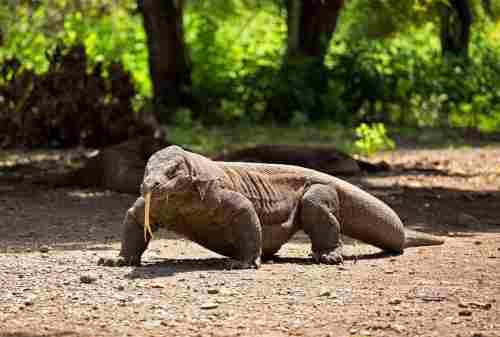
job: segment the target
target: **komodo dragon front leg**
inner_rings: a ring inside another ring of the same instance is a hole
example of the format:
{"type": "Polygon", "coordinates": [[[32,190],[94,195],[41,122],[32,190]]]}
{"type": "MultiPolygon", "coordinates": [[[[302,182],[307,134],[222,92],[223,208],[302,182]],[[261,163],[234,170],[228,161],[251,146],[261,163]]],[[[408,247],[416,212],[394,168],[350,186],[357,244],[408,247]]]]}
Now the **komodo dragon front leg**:
{"type": "MultiPolygon", "coordinates": [[[[262,230],[259,218],[251,201],[237,192],[222,189],[207,197],[207,205],[217,209],[214,218],[204,220],[203,227],[215,223],[220,232],[214,232],[210,235],[201,237],[197,236],[191,238],[208,249],[233,258],[232,268],[242,269],[251,268],[259,268],[261,264],[262,246],[262,230]],[[229,236],[230,240],[226,241],[229,236]]],[[[112,259],[100,259],[98,263],[109,266],[115,266],[140,265],[142,255],[146,249],[151,238],[150,234],[146,231],[146,241],[144,235],[144,214],[145,202],[143,197],[137,199],[133,206],[126,212],[123,235],[119,257],[112,259]]],[[[186,233],[177,227],[179,233],[190,237],[190,233],[186,233]]],[[[154,225],[151,229],[155,230],[159,227],[154,225]]],[[[190,221],[189,216],[185,221],[190,221]]],[[[201,228],[198,232],[202,232],[201,228]]]]}
{"type": "MultiPolygon", "coordinates": [[[[98,264],[113,266],[138,266],[141,262],[141,257],[148,245],[151,238],[149,233],[146,234],[146,241],[144,234],[144,212],[145,202],[143,197],[139,197],[135,202],[132,207],[127,210],[123,224],[123,232],[120,252],[118,258],[100,258],[98,264]]],[[[152,224],[152,230],[156,231],[159,227],[152,224]]]]}
{"type": "MultiPolygon", "coordinates": [[[[236,269],[259,268],[261,264],[262,248],[262,229],[259,217],[252,202],[242,194],[228,189],[216,189],[206,195],[203,207],[206,213],[210,213],[211,217],[206,217],[202,224],[202,228],[196,231],[204,235],[191,236],[191,239],[208,249],[218,253],[232,258],[231,267],[236,269]]],[[[186,236],[190,237],[189,233],[185,233],[186,236]]]]}
{"type": "Polygon", "coordinates": [[[311,186],[304,194],[301,200],[301,223],[304,231],[310,237],[312,245],[312,254],[313,258],[317,263],[336,264],[343,262],[342,252],[341,229],[338,217],[340,206],[338,194],[333,186],[316,184],[311,186]]]}

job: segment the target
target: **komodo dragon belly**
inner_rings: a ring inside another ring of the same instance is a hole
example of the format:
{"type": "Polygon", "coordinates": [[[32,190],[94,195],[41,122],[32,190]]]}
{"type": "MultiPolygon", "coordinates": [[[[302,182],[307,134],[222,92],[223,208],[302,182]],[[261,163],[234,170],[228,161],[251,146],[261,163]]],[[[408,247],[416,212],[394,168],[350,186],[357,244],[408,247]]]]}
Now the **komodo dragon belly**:
{"type": "MultiPolygon", "coordinates": [[[[215,209],[208,204],[198,203],[196,208],[192,206],[188,209],[181,207],[177,208],[167,204],[156,206],[152,211],[152,215],[160,226],[183,236],[210,250],[222,255],[232,257],[236,254],[235,237],[231,223],[224,217],[220,217],[218,213],[225,209],[215,209]],[[183,212],[173,214],[171,209],[179,209],[183,212]]],[[[268,201],[261,201],[253,200],[253,205],[261,223],[262,233],[262,255],[267,256],[273,256],[299,229],[296,217],[297,209],[297,202],[291,195],[280,200],[268,201]]]]}
{"type": "Polygon", "coordinates": [[[258,203],[254,203],[258,215],[262,226],[262,232],[263,256],[269,256],[273,255],[299,230],[299,225],[297,219],[297,214],[298,202],[289,198],[273,203],[269,206],[260,208],[258,203]]]}
{"type": "Polygon", "coordinates": [[[217,210],[206,206],[199,202],[197,207],[191,207],[187,210],[181,207],[173,207],[170,205],[162,205],[154,212],[156,220],[160,226],[183,236],[210,250],[222,255],[231,257],[235,255],[234,237],[229,223],[221,221],[217,215],[217,210]],[[172,212],[172,209],[183,210],[182,212],[172,212]]]}

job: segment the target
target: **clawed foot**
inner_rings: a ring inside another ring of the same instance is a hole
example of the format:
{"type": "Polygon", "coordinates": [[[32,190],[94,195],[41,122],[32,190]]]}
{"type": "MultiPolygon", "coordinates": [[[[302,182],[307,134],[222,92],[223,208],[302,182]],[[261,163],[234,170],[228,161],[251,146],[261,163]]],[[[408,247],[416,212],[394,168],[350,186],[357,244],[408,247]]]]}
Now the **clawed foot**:
{"type": "Polygon", "coordinates": [[[135,266],[140,266],[140,257],[127,257],[119,256],[115,258],[99,258],[98,262],[96,263],[99,265],[111,267],[135,266]]]}
{"type": "Polygon", "coordinates": [[[337,250],[336,250],[326,253],[321,253],[313,252],[312,254],[313,260],[317,263],[321,263],[333,265],[338,264],[342,264],[343,262],[343,258],[342,253],[337,250]]]}
{"type": "Polygon", "coordinates": [[[261,258],[259,257],[252,262],[243,261],[237,260],[231,260],[230,262],[229,269],[259,269],[261,265],[261,258]]]}

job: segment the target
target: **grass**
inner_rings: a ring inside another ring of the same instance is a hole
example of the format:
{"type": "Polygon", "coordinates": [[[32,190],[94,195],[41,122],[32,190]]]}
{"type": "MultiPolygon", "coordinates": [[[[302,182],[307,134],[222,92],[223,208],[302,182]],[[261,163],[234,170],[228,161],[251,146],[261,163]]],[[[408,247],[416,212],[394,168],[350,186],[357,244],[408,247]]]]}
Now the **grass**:
{"type": "Polygon", "coordinates": [[[207,154],[211,154],[226,150],[234,150],[250,146],[261,144],[280,144],[318,146],[332,145],[345,152],[353,152],[354,149],[353,144],[355,139],[354,132],[349,129],[333,124],[327,124],[320,125],[309,125],[301,127],[242,125],[219,127],[203,127],[198,125],[178,127],[171,127],[168,131],[168,138],[170,142],[196,150],[207,154]]]}
{"type": "MultiPolygon", "coordinates": [[[[245,124],[230,126],[216,126],[208,127],[193,123],[187,126],[169,127],[168,132],[168,141],[209,155],[225,151],[230,151],[260,144],[279,144],[317,146],[333,146],[342,151],[352,154],[359,154],[359,149],[355,148],[356,135],[354,129],[341,126],[337,124],[327,122],[320,124],[310,124],[299,127],[268,125],[249,125],[245,124]]],[[[396,147],[415,148],[447,148],[454,147],[458,148],[470,145],[486,145],[500,141],[500,136],[491,136],[461,129],[441,128],[412,128],[408,127],[400,128],[388,127],[388,136],[396,141],[396,147]]]]}

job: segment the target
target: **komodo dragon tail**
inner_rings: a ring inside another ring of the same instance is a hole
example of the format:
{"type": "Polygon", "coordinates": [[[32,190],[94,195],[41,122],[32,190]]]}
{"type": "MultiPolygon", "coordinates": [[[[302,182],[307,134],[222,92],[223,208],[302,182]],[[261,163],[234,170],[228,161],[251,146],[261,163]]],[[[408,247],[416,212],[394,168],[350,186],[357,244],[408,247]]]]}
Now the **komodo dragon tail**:
{"type": "Polygon", "coordinates": [[[406,228],[404,229],[405,237],[404,248],[412,247],[425,246],[440,245],[444,243],[444,239],[436,236],[421,232],[416,231],[406,228]]]}

